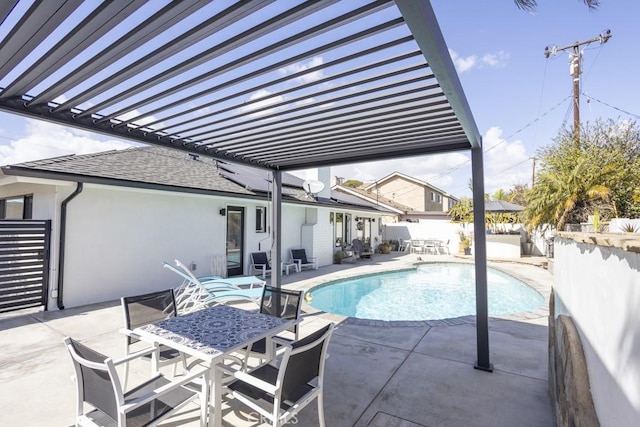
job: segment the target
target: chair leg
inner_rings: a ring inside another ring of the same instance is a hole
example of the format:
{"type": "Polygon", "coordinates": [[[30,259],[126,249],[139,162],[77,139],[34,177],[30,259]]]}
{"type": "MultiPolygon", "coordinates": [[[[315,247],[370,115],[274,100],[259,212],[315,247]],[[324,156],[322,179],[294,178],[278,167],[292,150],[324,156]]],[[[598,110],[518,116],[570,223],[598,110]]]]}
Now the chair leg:
{"type": "Polygon", "coordinates": [[[318,415],[319,427],[325,427],[325,422],[323,404],[323,393],[320,393],[317,398],[318,404],[318,415]]]}
{"type": "MultiPolygon", "coordinates": [[[[126,362],[124,365],[123,386],[123,390],[126,391],[127,389],[127,383],[129,374],[129,370],[130,362],[126,362]]],[[[129,355],[129,346],[127,342],[125,340],[125,357],[129,355]]]]}
{"type": "MultiPolygon", "coordinates": [[[[200,425],[201,427],[205,427],[208,423],[207,418],[209,411],[210,398],[209,393],[209,382],[210,373],[208,372],[204,374],[203,382],[200,397],[201,410],[200,425]]],[[[216,408],[216,410],[220,410],[220,408],[216,408]]]]}

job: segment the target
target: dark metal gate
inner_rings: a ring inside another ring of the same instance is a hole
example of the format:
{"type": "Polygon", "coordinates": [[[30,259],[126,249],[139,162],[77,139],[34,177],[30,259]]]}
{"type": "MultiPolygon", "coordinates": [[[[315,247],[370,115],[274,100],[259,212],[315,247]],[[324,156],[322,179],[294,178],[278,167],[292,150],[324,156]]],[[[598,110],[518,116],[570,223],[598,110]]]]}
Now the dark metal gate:
{"type": "Polygon", "coordinates": [[[49,269],[49,252],[51,220],[0,220],[0,313],[3,312],[38,306],[46,306],[47,302],[49,269]]]}

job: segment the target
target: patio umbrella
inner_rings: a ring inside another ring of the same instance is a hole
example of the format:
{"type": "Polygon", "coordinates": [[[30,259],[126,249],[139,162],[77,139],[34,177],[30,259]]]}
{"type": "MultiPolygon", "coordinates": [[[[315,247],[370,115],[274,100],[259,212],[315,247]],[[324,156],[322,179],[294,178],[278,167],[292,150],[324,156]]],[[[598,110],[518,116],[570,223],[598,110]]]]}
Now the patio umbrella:
{"type": "Polygon", "coordinates": [[[520,205],[501,200],[493,200],[485,202],[485,211],[495,213],[504,213],[519,212],[525,209],[525,207],[520,205]]]}

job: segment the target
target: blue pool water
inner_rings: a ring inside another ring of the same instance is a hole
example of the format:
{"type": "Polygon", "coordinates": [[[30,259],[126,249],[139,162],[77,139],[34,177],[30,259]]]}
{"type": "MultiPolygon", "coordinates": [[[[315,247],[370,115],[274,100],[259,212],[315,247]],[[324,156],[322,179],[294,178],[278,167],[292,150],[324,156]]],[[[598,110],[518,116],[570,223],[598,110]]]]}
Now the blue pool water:
{"type": "MultiPolygon", "coordinates": [[[[310,291],[313,298],[311,306],[323,311],[362,319],[385,320],[433,320],[451,318],[475,314],[475,274],[473,265],[456,263],[434,263],[421,265],[417,269],[367,276],[335,282],[317,287],[310,291]]],[[[490,315],[506,314],[534,310],[544,303],[542,295],[521,281],[503,272],[488,268],[488,306],[490,315]]]]}

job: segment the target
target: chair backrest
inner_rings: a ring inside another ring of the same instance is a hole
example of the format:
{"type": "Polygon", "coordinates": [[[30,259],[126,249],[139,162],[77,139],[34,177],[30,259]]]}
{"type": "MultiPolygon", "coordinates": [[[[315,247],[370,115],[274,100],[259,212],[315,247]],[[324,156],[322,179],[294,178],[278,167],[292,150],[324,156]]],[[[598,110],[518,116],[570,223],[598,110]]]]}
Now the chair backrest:
{"type": "MultiPolygon", "coordinates": [[[[300,315],[304,291],[299,291],[279,288],[265,285],[263,291],[260,307],[260,313],[267,314],[277,317],[289,320],[298,320],[300,315]]],[[[298,327],[297,323],[290,329],[297,334],[298,327]]]]}
{"type": "MultiPolygon", "coordinates": [[[[173,289],[161,291],[136,296],[121,297],[122,308],[123,306],[125,328],[132,330],[138,327],[142,326],[172,317],[177,316],[177,307],[173,289]]],[[[129,344],[135,340],[131,337],[127,336],[129,344]]]]}
{"type": "Polygon", "coordinates": [[[121,390],[119,386],[114,387],[114,380],[117,380],[115,369],[112,364],[109,367],[110,360],[104,355],[66,336],[64,341],[73,361],[76,374],[76,381],[78,389],[79,407],[81,411],[82,402],[86,402],[103,412],[116,421],[118,418],[118,399],[123,400],[122,396],[118,397],[118,390],[121,396],[121,390]]]}
{"type": "Polygon", "coordinates": [[[293,259],[297,259],[301,260],[301,264],[309,264],[305,249],[291,249],[291,258],[293,259]]]}
{"type": "Polygon", "coordinates": [[[300,396],[300,391],[306,389],[309,382],[318,377],[318,385],[322,386],[324,367],[329,340],[333,329],[333,322],[326,326],[311,334],[306,337],[294,342],[291,351],[284,367],[284,376],[282,380],[282,400],[289,400],[296,401],[300,396]]]}
{"type": "Polygon", "coordinates": [[[355,239],[352,241],[352,245],[354,252],[358,254],[358,255],[362,255],[365,251],[365,247],[363,242],[359,239],[355,239]]]}
{"type": "Polygon", "coordinates": [[[266,265],[266,269],[271,271],[271,268],[266,252],[257,252],[255,253],[251,253],[252,263],[255,265],[266,265]]]}

